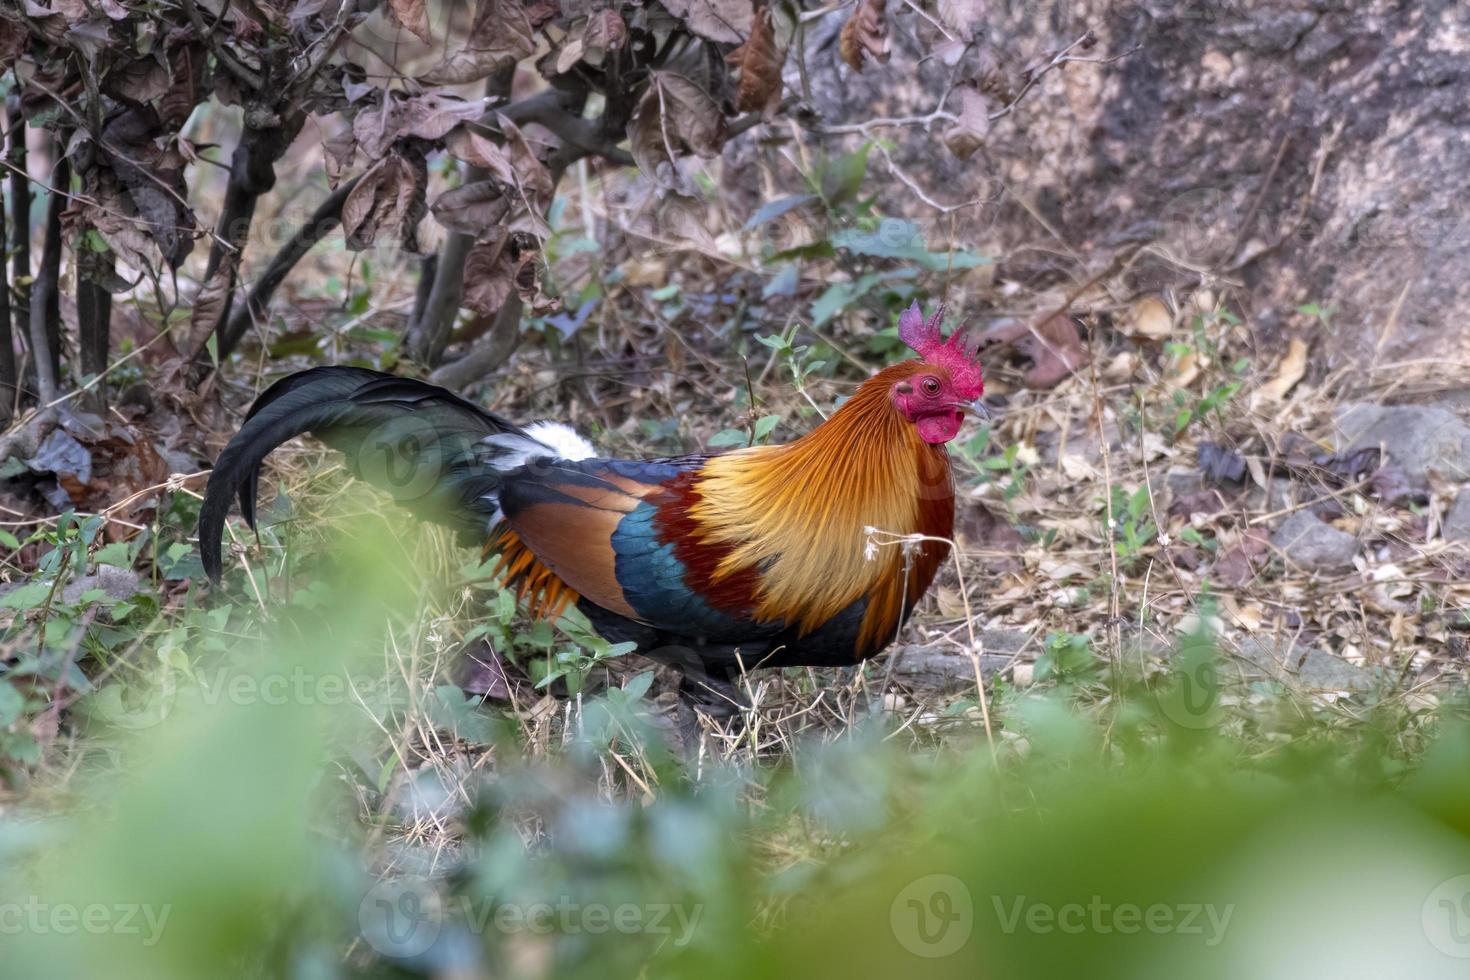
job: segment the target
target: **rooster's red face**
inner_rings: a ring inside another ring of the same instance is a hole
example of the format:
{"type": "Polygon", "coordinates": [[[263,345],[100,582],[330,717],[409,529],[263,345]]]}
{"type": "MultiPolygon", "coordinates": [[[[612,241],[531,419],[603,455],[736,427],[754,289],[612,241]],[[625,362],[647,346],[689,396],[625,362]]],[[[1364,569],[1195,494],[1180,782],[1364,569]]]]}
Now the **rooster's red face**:
{"type": "Polygon", "coordinates": [[[966,410],[976,406],[984,388],[981,367],[973,355],[965,350],[960,329],[947,342],[941,339],[942,306],[926,321],[916,301],[899,319],[899,337],[923,359],[911,376],[894,384],[892,395],[896,407],[906,419],[916,425],[919,435],[929,444],[947,443],[957,435],[966,410]]]}
{"type": "Polygon", "coordinates": [[[962,401],[953,383],[941,369],[917,371],[911,378],[896,382],[891,390],[895,405],[904,418],[915,425],[921,438],[927,443],[938,444],[948,442],[956,436],[963,421],[968,400],[962,401]]]}

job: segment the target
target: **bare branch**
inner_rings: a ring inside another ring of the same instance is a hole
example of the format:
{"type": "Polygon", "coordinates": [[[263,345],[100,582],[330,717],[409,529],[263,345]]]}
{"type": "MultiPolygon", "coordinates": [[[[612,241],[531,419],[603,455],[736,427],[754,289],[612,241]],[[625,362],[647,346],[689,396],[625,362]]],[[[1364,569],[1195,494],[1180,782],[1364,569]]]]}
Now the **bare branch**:
{"type": "Polygon", "coordinates": [[[216,354],[222,362],[233,351],[248,330],[264,318],[274,293],[297,263],[340,222],[343,204],[360,179],[360,175],[340,184],[316,209],[305,224],[296,230],[292,237],[274,256],[249,293],[244,303],[233,310],[219,336],[216,354]]]}
{"type": "MultiPolygon", "coordinates": [[[[65,197],[54,193],[49,196],[43,249],[39,269],[32,285],[29,332],[33,359],[35,365],[39,398],[43,403],[53,401],[57,397],[60,354],[59,319],[59,284],[62,247],[61,213],[65,205],[65,197]]],[[[59,137],[53,142],[58,159],[53,167],[53,180],[63,185],[69,182],[70,164],[63,155],[64,143],[59,137]]]]}
{"type": "Polygon", "coordinates": [[[197,33],[220,63],[253,92],[260,92],[264,84],[261,77],[242,63],[226,48],[217,39],[213,29],[205,24],[194,0],[181,0],[181,5],[187,17],[197,33]]]}

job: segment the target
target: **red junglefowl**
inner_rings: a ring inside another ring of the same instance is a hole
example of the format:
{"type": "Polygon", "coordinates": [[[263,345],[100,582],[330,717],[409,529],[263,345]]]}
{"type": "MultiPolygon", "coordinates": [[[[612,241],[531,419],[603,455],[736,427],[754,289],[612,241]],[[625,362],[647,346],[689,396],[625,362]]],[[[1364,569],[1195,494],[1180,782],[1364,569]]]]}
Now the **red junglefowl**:
{"type": "Polygon", "coordinates": [[[491,555],[532,616],[552,619],[574,603],[610,641],[631,640],[655,659],[696,654],[706,667],[845,665],[873,656],[891,642],[949,551],[955,498],[946,446],[983,392],[982,371],[956,334],[947,342],[940,337],[942,310],[926,321],[916,303],[899,318],[899,337],[920,356],[881,370],[811,433],[787,445],[750,447],[721,454],[640,460],[599,459],[586,441],[559,423],[518,426],[441,388],[364,369],[325,366],[291,375],[264,391],[217,462],[207,488],[198,528],[204,567],[215,581],[222,571],[221,534],[232,496],[253,528],[260,463],[278,444],[308,431],[349,456],[358,471],[416,514],[454,528],[491,555]],[[872,547],[873,530],[927,538],[908,547],[872,547]]]}

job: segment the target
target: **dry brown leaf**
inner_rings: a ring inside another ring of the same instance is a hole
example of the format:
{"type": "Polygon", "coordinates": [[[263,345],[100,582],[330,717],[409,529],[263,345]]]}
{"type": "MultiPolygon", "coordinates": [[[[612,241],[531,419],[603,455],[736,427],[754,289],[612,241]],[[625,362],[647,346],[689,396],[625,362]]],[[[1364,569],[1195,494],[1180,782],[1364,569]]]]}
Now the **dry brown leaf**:
{"type": "Polygon", "coordinates": [[[1130,336],[1141,337],[1158,340],[1167,337],[1174,331],[1174,317],[1163,300],[1155,296],[1146,296],[1133,303],[1122,323],[1122,332],[1130,336]]]}
{"type": "Polygon", "coordinates": [[[753,10],[748,0],[664,0],[663,6],[682,21],[694,34],[721,43],[739,44],[750,33],[753,10]]]}
{"type": "Polygon", "coordinates": [[[511,183],[520,188],[526,197],[532,210],[539,211],[550,205],[554,191],[553,181],[549,171],[536,154],[520,129],[503,116],[497,116],[498,123],[506,139],[505,146],[512,166],[513,176],[511,183]]]}
{"type": "Polygon", "coordinates": [[[441,194],[433,203],[431,210],[436,220],[447,229],[475,237],[480,243],[504,238],[504,223],[512,204],[500,181],[486,179],[464,185],[441,194]]]}
{"type": "Polygon", "coordinates": [[[440,139],[463,122],[480,118],[484,111],[481,104],[438,92],[430,92],[415,97],[401,98],[388,94],[382,106],[363,108],[353,120],[353,133],[359,146],[369,159],[377,159],[383,156],[399,138],[414,137],[431,141],[440,139]]]}
{"type": "Polygon", "coordinates": [[[514,264],[508,253],[506,237],[502,236],[496,240],[474,245],[466,255],[463,273],[464,289],[462,303],[467,308],[486,315],[496,313],[510,296],[513,289],[514,264]]]}
{"type": "Polygon", "coordinates": [[[948,150],[958,159],[967,159],[983,146],[988,135],[991,123],[985,99],[976,89],[966,86],[957,89],[955,95],[958,105],[957,120],[946,129],[942,138],[948,150]]]}
{"type": "Polygon", "coordinates": [[[467,127],[459,126],[446,137],[446,149],[453,156],[467,163],[484,169],[505,184],[513,184],[515,180],[515,170],[510,158],[504,149],[486,137],[467,127]]]}
{"type": "Polygon", "coordinates": [[[1201,369],[1197,352],[1192,349],[1170,356],[1168,366],[1165,373],[1165,380],[1167,384],[1177,388],[1187,388],[1199,375],[1201,369]]]}
{"type": "Polygon", "coordinates": [[[984,25],[987,12],[987,0],[940,0],[938,7],[939,17],[944,24],[952,29],[963,39],[972,38],[984,25]]]}
{"type": "Polygon", "coordinates": [[[80,253],[76,237],[89,228],[96,231],[110,249],[116,261],[139,273],[148,273],[161,267],[162,256],[148,230],[147,224],[140,219],[129,216],[130,206],[113,188],[95,192],[96,203],[76,199],[62,216],[63,226],[67,231],[67,240],[74,252],[80,253]]]}
{"type": "Polygon", "coordinates": [[[486,315],[493,314],[501,308],[513,292],[519,296],[529,310],[538,315],[560,309],[560,301],[549,299],[541,293],[540,272],[541,254],[530,237],[512,234],[491,242],[476,244],[466,256],[463,274],[465,285],[463,303],[465,307],[486,315]]]}
{"type": "Polygon", "coordinates": [[[396,153],[382,159],[365,173],[343,203],[342,225],[347,247],[352,250],[361,250],[373,245],[396,241],[408,252],[418,252],[416,228],[422,213],[426,184],[423,160],[411,161],[396,153]]]}
{"type": "Polygon", "coordinates": [[[1086,358],[1078,330],[1069,315],[1059,314],[1048,319],[1033,329],[1026,323],[1012,319],[1001,320],[979,335],[979,350],[1012,348],[1031,361],[1031,366],[1023,376],[1024,383],[1032,389],[1047,389],[1054,387],[1071,374],[1086,358]]]}
{"type": "Polygon", "coordinates": [[[622,17],[614,9],[604,9],[594,13],[590,16],[583,34],[583,44],[589,56],[596,55],[596,63],[600,63],[601,55],[619,49],[627,42],[627,27],[622,17]]]}
{"type": "Polygon", "coordinates": [[[528,9],[513,0],[478,0],[475,17],[465,43],[420,77],[419,81],[431,85],[463,84],[487,77],[507,62],[518,61],[533,54],[537,47],[533,17],[544,17],[547,11],[542,7],[528,9]]]}
{"type": "MultiPolygon", "coordinates": [[[[168,93],[174,84],[168,68],[156,55],[134,59],[112,68],[106,76],[104,88],[109,93],[137,103],[150,103],[168,93]]],[[[5,56],[0,50],[0,61],[11,61],[5,56]]],[[[0,37],[3,37],[3,27],[0,27],[0,37]]]]}
{"type": "Polygon", "coordinates": [[[740,76],[737,92],[736,109],[741,112],[761,112],[768,116],[773,115],[780,102],[782,83],[781,72],[786,52],[777,50],[772,27],[770,10],[767,5],[755,14],[749,38],[726,57],[727,63],[739,70],[740,76]]]}
{"type": "Polygon", "coordinates": [[[569,71],[582,59],[585,52],[584,40],[580,37],[573,37],[568,40],[557,54],[555,62],[555,69],[557,74],[563,74],[569,71]]]}
{"type": "Polygon", "coordinates": [[[710,95],[688,78],[671,72],[656,72],[629,126],[631,152],[641,170],[656,183],[667,188],[678,188],[681,183],[676,157],[687,149],[706,157],[717,156],[725,140],[727,131],[724,116],[710,95]]]}
{"type": "Polygon", "coordinates": [[[354,161],[357,150],[357,140],[349,129],[323,140],[324,166],[329,186],[335,189],[344,174],[354,161]]]}
{"type": "Polygon", "coordinates": [[[389,0],[389,7],[395,20],[427,45],[433,42],[430,33],[426,0],[389,0]]]}
{"type": "Polygon", "coordinates": [[[24,25],[4,18],[0,18],[0,63],[9,64],[15,64],[26,49],[29,39],[29,35],[24,25]]]}
{"type": "Polygon", "coordinates": [[[187,340],[185,350],[196,351],[203,350],[217,324],[226,311],[235,279],[234,259],[226,257],[203,285],[196,297],[190,316],[187,340]]]}
{"type": "Polygon", "coordinates": [[[886,0],[860,0],[857,10],[853,13],[841,30],[839,37],[839,52],[843,60],[856,71],[862,70],[866,56],[880,63],[887,63],[890,52],[889,30],[886,14],[886,0]]]}
{"type": "Polygon", "coordinates": [[[1305,375],[1308,350],[1308,344],[1301,338],[1291,338],[1287,353],[1279,364],[1275,378],[1261,386],[1253,395],[1251,400],[1253,406],[1266,401],[1281,401],[1305,375]]]}

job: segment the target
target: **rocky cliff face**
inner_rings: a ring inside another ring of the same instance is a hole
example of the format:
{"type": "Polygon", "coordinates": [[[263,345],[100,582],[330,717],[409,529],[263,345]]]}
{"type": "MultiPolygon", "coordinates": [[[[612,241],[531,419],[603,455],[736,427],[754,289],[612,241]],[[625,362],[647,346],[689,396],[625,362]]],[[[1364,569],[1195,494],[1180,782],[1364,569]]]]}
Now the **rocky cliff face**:
{"type": "MultiPolygon", "coordinates": [[[[1137,0],[989,0],[983,21],[997,58],[1017,70],[1094,28],[1100,43],[1087,54],[1101,59],[1138,49],[1112,64],[1071,64],[1042,80],[1013,115],[994,124],[982,151],[963,163],[947,154],[935,138],[900,138],[895,158],[947,203],[982,197],[986,203],[958,214],[961,237],[988,239],[1005,256],[1001,274],[1031,284],[1071,282],[1090,259],[1093,269],[1131,242],[1150,244],[1130,269],[1127,285],[1140,292],[1206,281],[1228,287],[1263,340],[1273,341],[1305,302],[1330,308],[1334,343],[1315,348],[1331,361],[1443,358],[1470,352],[1470,101],[1470,7],[1452,0],[1137,0]]],[[[905,17],[890,65],[817,89],[819,108],[851,120],[865,98],[871,114],[900,115],[927,112],[950,71],[935,57],[914,69],[925,48],[923,25],[905,17]]]]}

